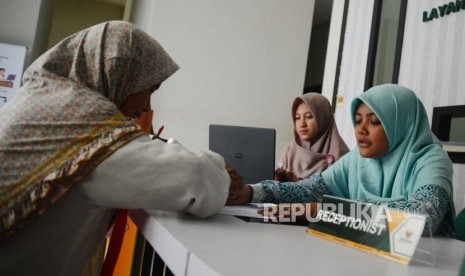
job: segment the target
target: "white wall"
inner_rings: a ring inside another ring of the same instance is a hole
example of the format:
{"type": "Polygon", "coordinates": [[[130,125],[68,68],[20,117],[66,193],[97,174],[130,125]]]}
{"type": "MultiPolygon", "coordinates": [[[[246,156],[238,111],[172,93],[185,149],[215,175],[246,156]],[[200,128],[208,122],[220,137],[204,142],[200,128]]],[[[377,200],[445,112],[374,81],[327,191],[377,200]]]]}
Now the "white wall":
{"type": "Polygon", "coordinates": [[[153,0],[132,0],[132,6],[131,10],[130,21],[137,25],[138,26],[142,29],[149,33],[151,32],[151,23],[154,11],[154,5],[155,1],[153,0]]]}
{"type": "MultiPolygon", "coordinates": [[[[409,1],[408,4],[399,80],[399,84],[406,86],[415,91],[424,104],[431,123],[433,106],[465,105],[465,95],[464,91],[465,83],[465,15],[464,10],[427,22],[422,22],[423,13],[444,4],[449,4],[450,1],[440,0],[424,0],[420,1],[409,1]]],[[[454,200],[456,204],[456,211],[465,208],[465,165],[454,164],[454,200]]]]}
{"type": "Polygon", "coordinates": [[[182,0],[156,0],[154,6],[154,11],[151,26],[151,33],[165,48],[181,68],[173,77],[167,80],[151,99],[154,110],[154,129],[165,125],[164,136],[173,136],[187,146],[197,148],[208,148],[208,125],[214,123],[273,128],[277,129],[277,156],[281,155],[281,150],[292,138],[291,104],[295,96],[302,95],[314,5],[314,1],[304,0],[204,0],[200,1],[182,0]]]}
{"type": "Polygon", "coordinates": [[[322,93],[331,103],[333,98],[334,88],[336,77],[337,65],[339,50],[339,46],[341,37],[344,12],[344,6],[346,0],[333,1],[330,25],[325,62],[323,81],[322,89],[322,93]]]}
{"type": "Polygon", "coordinates": [[[347,18],[342,56],[339,79],[338,96],[344,96],[344,103],[336,105],[335,118],[340,134],[350,148],[356,147],[353,126],[350,117],[350,103],[355,97],[363,93],[364,89],[369,42],[374,1],[349,1],[347,18]]]}
{"type": "Polygon", "coordinates": [[[25,64],[25,68],[34,60],[44,52],[47,48],[47,41],[51,23],[53,4],[53,0],[1,0],[0,11],[0,42],[11,44],[26,46],[27,50],[25,64]]]}
{"type": "Polygon", "coordinates": [[[409,1],[405,29],[403,49],[399,79],[399,83],[407,86],[414,90],[425,105],[431,123],[432,107],[437,106],[465,104],[465,95],[464,91],[465,83],[465,11],[461,11],[426,23],[422,22],[423,11],[428,11],[442,4],[447,4],[451,1],[439,0],[426,0],[422,1],[409,1]]]}

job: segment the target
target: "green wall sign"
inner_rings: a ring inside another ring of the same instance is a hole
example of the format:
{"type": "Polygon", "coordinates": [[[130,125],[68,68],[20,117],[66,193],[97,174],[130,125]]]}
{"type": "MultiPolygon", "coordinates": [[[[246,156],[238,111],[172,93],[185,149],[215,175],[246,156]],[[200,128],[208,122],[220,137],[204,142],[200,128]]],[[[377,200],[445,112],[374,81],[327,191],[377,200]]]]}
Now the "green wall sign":
{"type": "Polygon", "coordinates": [[[455,13],[465,9],[465,0],[457,0],[454,2],[450,2],[441,6],[436,7],[438,8],[432,8],[430,12],[426,11],[423,12],[423,22],[428,22],[433,20],[434,19],[439,19],[439,17],[443,17],[452,13],[455,13]]]}

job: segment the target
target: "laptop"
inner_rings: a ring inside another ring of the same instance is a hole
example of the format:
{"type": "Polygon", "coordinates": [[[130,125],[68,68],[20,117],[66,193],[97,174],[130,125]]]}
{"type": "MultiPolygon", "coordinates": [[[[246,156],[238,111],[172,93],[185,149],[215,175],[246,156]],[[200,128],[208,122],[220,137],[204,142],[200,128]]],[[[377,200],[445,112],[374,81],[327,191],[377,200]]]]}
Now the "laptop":
{"type": "Polygon", "coordinates": [[[235,168],[237,172],[241,175],[246,184],[250,184],[257,183],[263,180],[270,180],[274,179],[275,160],[275,141],[276,133],[275,129],[226,125],[211,124],[209,127],[209,149],[221,155],[227,164],[235,168]]]}

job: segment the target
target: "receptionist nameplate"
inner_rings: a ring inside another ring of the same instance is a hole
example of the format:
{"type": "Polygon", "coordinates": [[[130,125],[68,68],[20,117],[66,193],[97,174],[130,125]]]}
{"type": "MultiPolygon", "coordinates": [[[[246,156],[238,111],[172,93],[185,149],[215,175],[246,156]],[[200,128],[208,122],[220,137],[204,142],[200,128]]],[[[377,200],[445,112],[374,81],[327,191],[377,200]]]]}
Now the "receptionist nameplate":
{"type": "Polygon", "coordinates": [[[425,215],[408,213],[400,210],[388,208],[386,205],[377,205],[330,196],[324,196],[321,206],[317,213],[316,217],[310,223],[306,233],[320,237],[345,245],[388,258],[405,264],[409,264],[414,254],[424,228],[426,219],[425,215]]]}

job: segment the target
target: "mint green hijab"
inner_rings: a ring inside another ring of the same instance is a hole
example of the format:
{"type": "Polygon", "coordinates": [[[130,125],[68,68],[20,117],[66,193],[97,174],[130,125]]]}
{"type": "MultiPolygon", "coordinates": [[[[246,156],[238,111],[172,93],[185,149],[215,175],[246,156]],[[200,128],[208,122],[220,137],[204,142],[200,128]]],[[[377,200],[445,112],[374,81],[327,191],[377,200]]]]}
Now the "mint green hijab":
{"type": "Polygon", "coordinates": [[[373,87],[352,101],[351,108],[352,121],[355,126],[355,114],[359,106],[363,102],[375,113],[380,120],[385,130],[389,144],[389,148],[386,154],[379,158],[364,158],[360,155],[358,147],[354,149],[321,174],[330,191],[336,196],[359,200],[367,199],[379,202],[387,202],[405,199],[409,200],[417,189],[424,185],[436,185],[446,189],[452,201],[452,163],[431,131],[424,106],[412,91],[399,85],[386,84],[373,87]]]}

